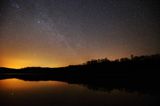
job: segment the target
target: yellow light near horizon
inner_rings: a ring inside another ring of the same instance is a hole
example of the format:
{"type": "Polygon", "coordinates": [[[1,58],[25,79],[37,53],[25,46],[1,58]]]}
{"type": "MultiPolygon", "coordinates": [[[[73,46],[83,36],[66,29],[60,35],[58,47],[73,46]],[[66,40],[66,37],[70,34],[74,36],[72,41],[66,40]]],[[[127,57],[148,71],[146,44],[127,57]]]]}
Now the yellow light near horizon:
{"type": "Polygon", "coordinates": [[[13,59],[15,60],[9,60],[5,62],[4,66],[10,68],[19,68],[26,67],[26,64],[30,63],[25,60],[19,60],[15,59],[17,60],[13,59]]]}
{"type": "Polygon", "coordinates": [[[1,64],[2,67],[13,68],[17,69],[27,67],[58,67],[58,65],[57,64],[49,63],[46,62],[46,64],[44,60],[39,60],[31,58],[33,59],[31,59],[27,58],[29,59],[21,59],[9,58],[11,59],[7,59],[3,60],[3,64],[1,64]]]}
{"type": "MultiPolygon", "coordinates": [[[[83,57],[77,57],[75,58],[74,56],[69,57],[65,57],[65,55],[60,56],[62,55],[56,56],[58,55],[52,56],[38,54],[40,55],[37,55],[25,54],[21,53],[23,54],[12,54],[14,55],[9,54],[1,55],[0,58],[0,67],[13,68],[18,69],[26,67],[49,67],[53,68],[58,67],[64,67],[69,65],[73,65],[85,63],[85,62],[90,60],[93,59],[101,59],[107,57],[107,55],[106,57],[104,53],[101,57],[101,55],[96,54],[92,56],[87,55],[83,57]]],[[[117,55],[112,55],[108,56],[109,58],[107,59],[113,60],[118,57],[122,57],[124,55],[120,55],[121,54],[117,55]]]]}

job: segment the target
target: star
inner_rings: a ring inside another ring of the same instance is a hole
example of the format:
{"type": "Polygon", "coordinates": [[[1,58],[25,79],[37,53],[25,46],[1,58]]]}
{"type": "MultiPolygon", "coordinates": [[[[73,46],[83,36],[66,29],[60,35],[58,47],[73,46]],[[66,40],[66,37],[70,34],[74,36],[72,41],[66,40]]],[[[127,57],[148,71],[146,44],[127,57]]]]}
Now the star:
{"type": "Polygon", "coordinates": [[[37,20],[37,23],[40,24],[42,22],[39,20],[37,20]]]}

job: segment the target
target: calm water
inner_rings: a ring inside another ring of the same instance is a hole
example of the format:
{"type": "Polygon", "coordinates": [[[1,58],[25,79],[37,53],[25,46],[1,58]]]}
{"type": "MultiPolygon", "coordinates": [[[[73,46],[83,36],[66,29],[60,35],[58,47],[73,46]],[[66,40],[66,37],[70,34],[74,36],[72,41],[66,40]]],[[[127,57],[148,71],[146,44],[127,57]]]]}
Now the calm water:
{"type": "Polygon", "coordinates": [[[81,85],[75,84],[69,84],[64,82],[54,81],[26,81],[13,78],[12,79],[8,79],[0,80],[0,105],[3,106],[40,106],[38,105],[46,106],[64,106],[68,105],[73,106],[100,106],[115,105],[119,106],[120,105],[135,106],[139,105],[141,106],[146,105],[146,106],[155,104],[157,98],[153,95],[144,93],[137,92],[139,91],[130,92],[124,89],[113,89],[109,91],[101,91],[89,89],[88,88],[81,85]]]}

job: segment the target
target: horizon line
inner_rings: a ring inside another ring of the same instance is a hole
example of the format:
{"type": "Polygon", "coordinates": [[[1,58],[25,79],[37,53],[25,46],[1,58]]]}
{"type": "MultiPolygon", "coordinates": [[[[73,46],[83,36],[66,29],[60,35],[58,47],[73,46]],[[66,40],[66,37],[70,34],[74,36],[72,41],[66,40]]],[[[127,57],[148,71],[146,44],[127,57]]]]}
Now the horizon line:
{"type": "Polygon", "coordinates": [[[97,59],[91,59],[86,61],[82,63],[76,64],[72,64],[64,66],[51,67],[49,66],[28,66],[19,68],[7,67],[2,67],[4,66],[0,67],[1,70],[2,68],[9,69],[20,69],[33,68],[53,68],[51,69],[58,68],[63,68],[71,66],[83,65],[90,61],[97,60],[101,60],[106,59],[111,62],[118,60],[120,61],[120,60],[125,58],[130,59],[134,58],[135,57],[149,56],[151,56],[160,55],[160,53],[155,53],[157,54],[145,55],[135,55],[131,54],[130,57],[123,57],[116,59],[112,59],[114,60],[110,59],[106,58],[108,57],[97,59]]]}

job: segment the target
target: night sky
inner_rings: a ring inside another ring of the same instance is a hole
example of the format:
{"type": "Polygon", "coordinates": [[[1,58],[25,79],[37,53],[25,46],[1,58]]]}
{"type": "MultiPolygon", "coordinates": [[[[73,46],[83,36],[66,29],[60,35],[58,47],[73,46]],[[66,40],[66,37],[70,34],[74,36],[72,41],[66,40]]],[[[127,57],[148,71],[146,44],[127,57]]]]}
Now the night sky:
{"type": "Polygon", "coordinates": [[[147,55],[151,54],[160,53],[160,43],[159,45],[160,37],[160,12],[159,10],[160,8],[158,0],[1,0],[0,3],[0,67],[20,68],[30,66],[57,67],[65,66],[71,64],[79,64],[91,59],[105,58],[114,59],[124,57],[129,57],[131,54],[136,55],[147,55]]]}

